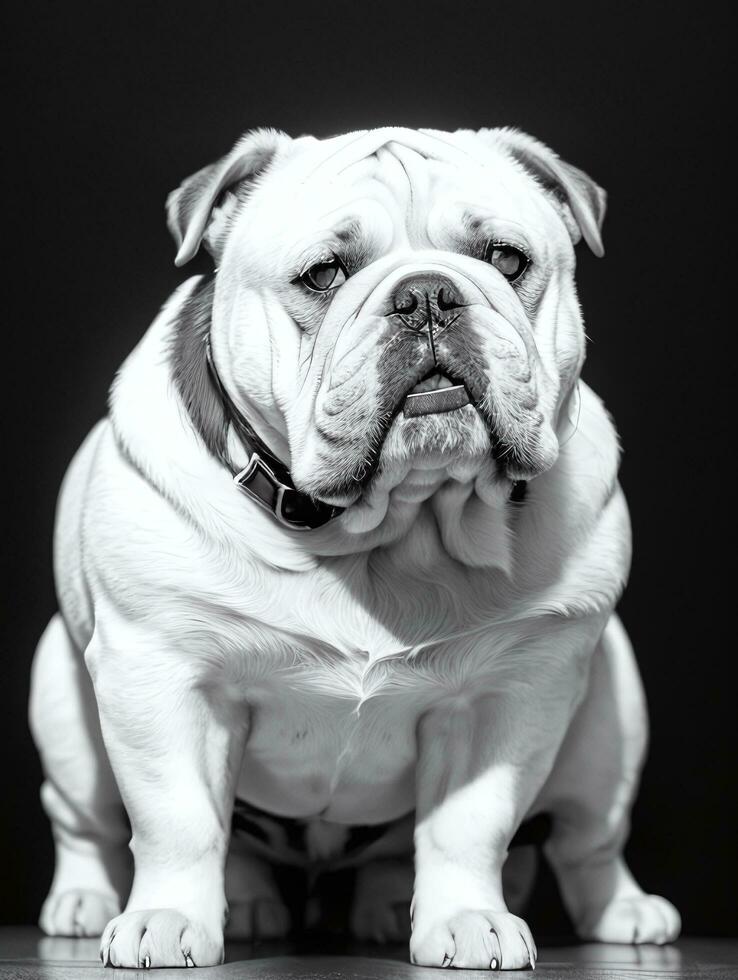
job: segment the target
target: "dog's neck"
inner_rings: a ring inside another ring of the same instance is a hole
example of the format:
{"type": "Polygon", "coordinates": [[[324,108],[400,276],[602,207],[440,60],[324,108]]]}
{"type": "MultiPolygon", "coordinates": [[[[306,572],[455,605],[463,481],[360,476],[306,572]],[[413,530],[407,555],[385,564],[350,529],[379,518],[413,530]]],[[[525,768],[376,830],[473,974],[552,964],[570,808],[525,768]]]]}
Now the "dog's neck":
{"type": "Polygon", "coordinates": [[[411,548],[415,533],[424,541],[424,548],[431,548],[429,538],[435,539],[435,546],[464,565],[493,567],[509,572],[511,563],[511,533],[517,504],[508,502],[509,487],[501,491],[491,460],[479,460],[462,463],[414,460],[383,465],[361,498],[351,506],[337,523],[348,542],[370,542],[378,537],[384,547],[411,548]]]}

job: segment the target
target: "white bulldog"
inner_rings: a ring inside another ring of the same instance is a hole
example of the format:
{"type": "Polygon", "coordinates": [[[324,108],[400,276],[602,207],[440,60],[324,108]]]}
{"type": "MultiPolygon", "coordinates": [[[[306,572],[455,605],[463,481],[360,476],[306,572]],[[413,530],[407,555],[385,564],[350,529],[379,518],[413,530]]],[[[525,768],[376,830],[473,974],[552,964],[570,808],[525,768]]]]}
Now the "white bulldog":
{"type": "Polygon", "coordinates": [[[221,962],[228,900],[232,934],[274,936],[286,932],[290,920],[271,875],[268,858],[312,861],[359,864],[352,924],[357,935],[391,940],[402,932],[397,907],[412,894],[410,954],[414,964],[509,970],[535,964],[536,948],[527,924],[509,910],[501,880],[510,842],[524,818],[547,812],[553,820],[545,851],[580,936],[611,942],[668,942],[679,934],[679,915],[668,901],[640,890],[621,856],[648,730],[643,693],[629,641],[613,610],[628,575],[631,530],[618,478],[618,438],[602,403],[579,379],[586,343],[574,283],[574,246],[581,236],[598,256],[606,195],[591,179],[530,137],[510,129],[446,132],[387,128],[321,140],[261,130],[244,136],[227,157],[186,180],[167,202],[181,266],[205,243],[218,269],[179,288],[118,373],[107,418],[94,428],[72,463],[60,496],[55,549],[60,610],[43,634],[34,663],[30,719],[47,776],[41,793],[56,841],[57,869],[40,921],[51,935],[102,935],[102,962],[120,967],[202,966],[221,962]],[[414,829],[415,885],[403,865],[414,829]]]}

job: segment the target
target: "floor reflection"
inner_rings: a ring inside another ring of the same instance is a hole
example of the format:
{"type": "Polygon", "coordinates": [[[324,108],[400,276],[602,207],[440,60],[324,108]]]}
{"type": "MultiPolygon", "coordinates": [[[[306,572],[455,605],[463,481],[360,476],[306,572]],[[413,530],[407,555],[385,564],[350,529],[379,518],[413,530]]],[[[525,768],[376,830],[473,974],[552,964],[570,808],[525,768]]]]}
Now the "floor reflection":
{"type": "MultiPolygon", "coordinates": [[[[227,944],[225,965],[200,971],[187,971],[187,977],[201,976],[207,980],[319,980],[436,980],[439,971],[409,966],[406,944],[385,946],[348,942],[340,936],[328,934],[289,941],[227,944]]],[[[600,980],[627,977],[636,980],[642,977],[723,980],[738,978],[738,941],[688,938],[668,946],[637,946],[606,944],[575,944],[570,940],[542,939],[536,971],[521,971],[510,975],[519,980],[600,980]]],[[[0,980],[94,980],[167,980],[184,977],[180,968],[157,970],[154,975],[144,970],[103,969],[99,961],[99,939],[45,937],[36,928],[0,928],[0,980]]],[[[462,971],[461,976],[484,976],[476,971],[462,971]]]]}

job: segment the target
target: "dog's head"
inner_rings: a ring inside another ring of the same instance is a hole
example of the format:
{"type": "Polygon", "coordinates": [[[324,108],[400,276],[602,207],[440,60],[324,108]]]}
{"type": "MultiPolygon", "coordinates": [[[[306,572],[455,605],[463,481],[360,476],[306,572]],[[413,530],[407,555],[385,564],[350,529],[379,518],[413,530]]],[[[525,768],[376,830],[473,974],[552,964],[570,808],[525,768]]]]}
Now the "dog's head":
{"type": "Polygon", "coordinates": [[[230,395],[262,435],[278,437],[296,486],[320,500],[345,506],[356,501],[377,474],[426,467],[490,464],[497,483],[534,478],[557,461],[559,413],[578,377],[584,355],[584,336],[574,284],[574,244],[582,237],[599,256],[606,194],[587,176],[528,135],[506,129],[448,132],[387,128],[322,140],[262,130],[245,135],[226,158],[190,177],[168,200],[169,224],[179,245],[178,264],[186,263],[204,242],[218,266],[211,329],[215,361],[230,395]]]}

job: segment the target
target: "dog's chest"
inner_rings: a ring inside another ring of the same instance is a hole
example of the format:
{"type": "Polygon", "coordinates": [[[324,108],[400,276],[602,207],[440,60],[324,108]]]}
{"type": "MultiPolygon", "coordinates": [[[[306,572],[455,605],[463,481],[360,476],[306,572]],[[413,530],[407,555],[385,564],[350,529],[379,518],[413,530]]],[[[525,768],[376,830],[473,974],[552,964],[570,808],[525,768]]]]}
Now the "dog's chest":
{"type": "Polygon", "coordinates": [[[444,698],[472,696],[484,684],[494,684],[495,661],[510,639],[503,628],[495,628],[494,590],[490,570],[473,572],[445,557],[441,551],[414,554],[411,541],[401,552],[352,557],[324,562],[317,572],[273,581],[273,630],[267,652],[256,655],[245,693],[252,710],[252,724],[238,794],[263,809],[299,817],[321,813],[327,818],[356,824],[391,819],[412,809],[416,727],[420,715],[444,698]]]}

